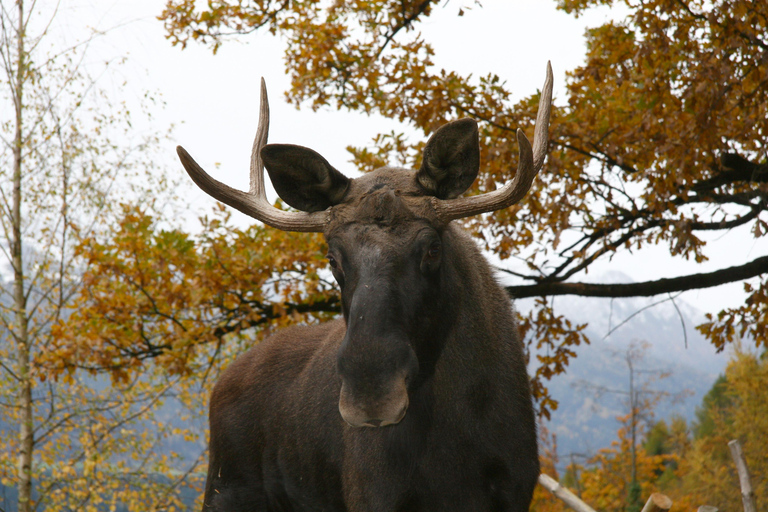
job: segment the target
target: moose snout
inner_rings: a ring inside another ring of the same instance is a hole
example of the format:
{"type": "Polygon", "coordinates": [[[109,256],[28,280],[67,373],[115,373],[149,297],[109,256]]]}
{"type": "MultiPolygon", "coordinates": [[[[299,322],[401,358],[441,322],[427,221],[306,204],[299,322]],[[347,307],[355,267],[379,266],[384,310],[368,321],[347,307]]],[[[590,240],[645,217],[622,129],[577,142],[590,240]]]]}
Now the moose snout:
{"type": "Polygon", "coordinates": [[[352,427],[381,427],[399,423],[405,416],[409,403],[406,381],[403,377],[391,383],[381,394],[377,393],[373,396],[367,393],[355,392],[353,387],[344,382],[342,384],[339,402],[339,410],[343,419],[352,427]]]}

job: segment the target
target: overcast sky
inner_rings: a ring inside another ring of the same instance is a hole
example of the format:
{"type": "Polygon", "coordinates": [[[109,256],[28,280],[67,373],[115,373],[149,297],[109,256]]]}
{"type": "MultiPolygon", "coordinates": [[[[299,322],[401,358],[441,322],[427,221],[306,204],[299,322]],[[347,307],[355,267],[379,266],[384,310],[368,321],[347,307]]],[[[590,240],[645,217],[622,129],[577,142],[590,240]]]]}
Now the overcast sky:
{"type": "MultiPolygon", "coordinates": [[[[397,123],[383,118],[327,109],[315,112],[308,108],[297,110],[285,103],[283,95],[289,84],[283,66],[283,43],[266,33],[251,34],[222,46],[215,57],[208,48],[192,44],[184,51],[165,40],[162,24],[154,18],[161,13],[165,0],[63,0],[54,28],[70,40],[84,36],[86,26],[104,29],[125,24],[94,44],[94,58],[107,59],[125,55],[130,61],[105,80],[127,84],[124,94],[140,97],[146,89],[160,92],[168,106],[155,114],[156,128],[175,123],[174,139],[157,170],[183,172],[173,149],[181,143],[213,176],[236,188],[247,189],[249,153],[256,127],[259,76],[263,76],[269,86],[271,112],[270,141],[305,145],[322,153],[336,168],[349,175],[354,175],[345,146],[368,144],[376,133],[403,128],[397,123]]],[[[517,99],[530,95],[543,85],[546,61],[551,60],[555,78],[555,103],[563,104],[565,72],[583,62],[585,27],[602,24],[609,16],[622,17],[620,12],[601,9],[577,19],[556,10],[554,0],[483,0],[483,8],[476,7],[458,18],[457,11],[464,2],[450,1],[419,28],[436,49],[435,65],[481,76],[493,71],[506,81],[517,99]]],[[[713,242],[710,262],[702,266],[670,258],[665,247],[653,248],[638,254],[622,254],[596,268],[580,280],[597,281],[606,273],[621,272],[638,281],[713,270],[743,263],[768,252],[766,240],[759,245],[742,231],[734,231],[713,242]]],[[[714,311],[744,298],[739,284],[685,293],[682,298],[701,311],[714,311]]],[[[190,200],[204,212],[215,203],[204,194],[190,188],[190,200]]],[[[236,212],[236,219],[244,225],[251,221],[236,212]]]]}

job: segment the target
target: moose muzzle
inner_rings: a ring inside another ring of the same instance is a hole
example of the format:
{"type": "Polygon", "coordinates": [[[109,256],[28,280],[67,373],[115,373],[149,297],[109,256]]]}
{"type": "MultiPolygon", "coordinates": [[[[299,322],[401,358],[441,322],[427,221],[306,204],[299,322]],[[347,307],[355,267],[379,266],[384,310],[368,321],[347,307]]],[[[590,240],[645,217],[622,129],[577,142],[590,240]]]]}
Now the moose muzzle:
{"type": "Polygon", "coordinates": [[[394,379],[387,383],[376,387],[379,388],[362,393],[346,382],[342,382],[339,404],[339,410],[343,419],[350,425],[354,427],[381,427],[399,423],[405,415],[409,404],[406,377],[394,379]]]}

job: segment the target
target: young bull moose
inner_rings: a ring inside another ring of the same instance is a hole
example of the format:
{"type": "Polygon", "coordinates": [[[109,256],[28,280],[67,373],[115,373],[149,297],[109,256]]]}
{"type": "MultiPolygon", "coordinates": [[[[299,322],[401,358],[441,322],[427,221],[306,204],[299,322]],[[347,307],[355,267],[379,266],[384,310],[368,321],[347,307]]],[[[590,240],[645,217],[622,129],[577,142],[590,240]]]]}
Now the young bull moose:
{"type": "Polygon", "coordinates": [[[549,64],[537,120],[533,148],[519,129],[520,161],[514,180],[502,188],[483,195],[458,198],[473,182],[480,168],[477,123],[467,118],[444,125],[427,141],[419,171],[385,167],[353,180],[344,176],[313,150],[293,145],[266,144],[269,116],[263,80],[259,126],[252,152],[250,194],[235,190],[211,178],[180,146],[177,153],[191,178],[211,196],[269,225],[282,230],[324,232],[330,268],[341,290],[343,318],[316,326],[284,329],[243,354],[221,375],[210,401],[210,456],[203,511],[338,511],[361,512],[432,511],[527,511],[539,473],[536,427],[524,355],[509,299],[473,241],[452,220],[505,208],[523,199],[545,158],[553,76],[549,64]],[[268,204],[262,174],[265,165],[279,197],[300,212],[282,211],[268,204]]]}

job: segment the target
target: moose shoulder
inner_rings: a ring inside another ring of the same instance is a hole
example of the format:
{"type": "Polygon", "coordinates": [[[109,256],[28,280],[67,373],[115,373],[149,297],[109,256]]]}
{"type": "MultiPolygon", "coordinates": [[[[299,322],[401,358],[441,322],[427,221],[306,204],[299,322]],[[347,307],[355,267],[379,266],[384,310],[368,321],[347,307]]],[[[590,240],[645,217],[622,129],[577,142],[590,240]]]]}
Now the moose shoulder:
{"type": "Polygon", "coordinates": [[[267,145],[268,107],[263,82],[260,119],[251,162],[251,191],[245,194],[210,178],[181,147],[177,149],[182,163],[194,181],[210,195],[271,226],[285,230],[323,232],[327,241],[329,266],[341,290],[343,319],[315,326],[284,329],[239,357],[224,373],[213,391],[210,406],[210,456],[203,511],[348,511],[352,512],[439,511],[527,511],[539,472],[535,421],[523,349],[509,299],[474,243],[452,220],[507,207],[523,198],[545,158],[552,85],[550,66],[540,102],[533,148],[519,130],[520,162],[513,181],[496,191],[481,196],[459,197],[473,182],[480,168],[477,123],[465,118],[443,126],[427,142],[419,171],[385,167],[354,180],[346,178],[313,150],[293,145],[267,145]],[[279,196],[299,212],[278,211],[265,200],[263,176],[265,166],[279,196]]]}

